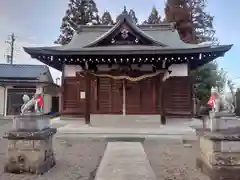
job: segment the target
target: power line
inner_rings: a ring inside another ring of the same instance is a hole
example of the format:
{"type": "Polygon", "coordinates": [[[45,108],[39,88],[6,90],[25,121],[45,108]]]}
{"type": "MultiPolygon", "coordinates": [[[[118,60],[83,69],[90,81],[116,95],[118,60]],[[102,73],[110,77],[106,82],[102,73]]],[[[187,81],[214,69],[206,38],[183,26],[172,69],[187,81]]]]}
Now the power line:
{"type": "Polygon", "coordinates": [[[7,63],[13,64],[14,50],[14,45],[16,38],[15,40],[15,35],[13,32],[10,36],[10,39],[5,42],[8,43],[10,46],[10,50],[11,48],[10,55],[9,53],[6,57],[7,59],[7,63]]]}

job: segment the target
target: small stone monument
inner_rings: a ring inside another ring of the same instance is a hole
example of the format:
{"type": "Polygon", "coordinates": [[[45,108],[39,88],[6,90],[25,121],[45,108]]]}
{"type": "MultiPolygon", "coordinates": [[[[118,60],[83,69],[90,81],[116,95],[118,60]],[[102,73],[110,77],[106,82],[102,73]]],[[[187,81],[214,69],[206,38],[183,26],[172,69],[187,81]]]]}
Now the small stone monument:
{"type": "Polygon", "coordinates": [[[208,128],[198,129],[199,140],[200,150],[200,154],[197,160],[197,167],[198,167],[213,180],[240,180],[240,120],[236,117],[234,113],[234,109],[233,105],[225,100],[223,96],[217,96],[216,101],[214,101],[214,108],[210,111],[209,118],[209,124],[208,128]]]}
{"type": "Polygon", "coordinates": [[[8,139],[7,161],[5,165],[5,172],[16,173],[27,173],[42,174],[46,172],[54,166],[56,162],[55,161],[52,142],[53,136],[57,131],[55,128],[50,128],[50,116],[44,115],[40,108],[38,103],[39,99],[42,95],[41,89],[37,87],[35,95],[30,99],[28,95],[23,95],[23,99],[24,103],[21,108],[21,114],[13,119],[13,124],[12,128],[9,132],[5,133],[4,138],[8,139]]]}

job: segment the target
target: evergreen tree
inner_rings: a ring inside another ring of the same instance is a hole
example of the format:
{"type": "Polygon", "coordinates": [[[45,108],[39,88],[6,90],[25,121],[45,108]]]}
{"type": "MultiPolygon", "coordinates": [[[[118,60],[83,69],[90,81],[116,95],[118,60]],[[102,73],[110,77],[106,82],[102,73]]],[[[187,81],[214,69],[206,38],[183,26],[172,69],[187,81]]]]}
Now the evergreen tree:
{"type": "Polygon", "coordinates": [[[143,24],[160,24],[161,22],[161,16],[160,16],[158,11],[155,6],[152,8],[152,9],[151,13],[148,18],[148,20],[144,21],[143,24]]]}
{"type": "MultiPolygon", "coordinates": [[[[210,14],[206,13],[205,10],[207,2],[206,0],[168,0],[166,4],[165,13],[165,21],[172,22],[176,22],[176,29],[178,30],[180,37],[184,42],[191,43],[201,43],[206,41],[210,41],[215,44],[216,38],[214,37],[215,31],[212,24],[213,18],[210,14]]],[[[216,62],[211,62],[198,69],[191,74],[195,79],[195,85],[196,89],[195,96],[200,100],[201,104],[205,104],[210,96],[211,86],[217,86],[220,90],[224,88],[226,81],[226,73],[222,70],[218,70],[218,66],[216,62]]]]}
{"type": "Polygon", "coordinates": [[[192,72],[193,77],[195,77],[196,96],[201,102],[201,104],[206,104],[209,99],[212,86],[213,87],[218,87],[219,91],[221,91],[224,89],[226,81],[226,74],[223,69],[218,70],[218,66],[216,62],[211,62],[196,70],[192,72]]]}
{"type": "Polygon", "coordinates": [[[187,0],[168,0],[166,4],[165,11],[165,19],[164,21],[170,22],[174,22],[180,36],[180,37],[184,42],[189,43],[197,43],[195,39],[193,23],[192,22],[191,11],[186,1],[189,1],[187,0]]]}
{"type": "Polygon", "coordinates": [[[197,42],[205,42],[210,41],[208,42],[216,43],[217,42],[217,38],[214,37],[215,33],[215,31],[213,27],[213,16],[212,16],[204,10],[207,6],[207,1],[205,0],[187,0],[188,5],[191,11],[192,17],[192,21],[195,32],[195,34],[197,42]]]}
{"type": "Polygon", "coordinates": [[[102,24],[107,25],[113,25],[114,23],[112,19],[111,14],[107,11],[105,11],[102,16],[101,21],[102,24]]]}
{"type": "Polygon", "coordinates": [[[71,40],[75,30],[81,25],[92,24],[99,24],[99,19],[98,12],[95,1],[93,0],[70,0],[69,5],[68,3],[68,8],[66,11],[65,15],[62,20],[62,24],[60,28],[60,30],[61,34],[55,42],[57,44],[62,44],[60,45],[68,44],[71,40]]]}
{"type": "MultiPolygon", "coordinates": [[[[208,42],[217,43],[217,38],[213,35],[215,35],[215,31],[213,25],[213,16],[206,12],[205,10],[207,6],[207,0],[168,0],[166,6],[165,10],[166,16],[166,20],[170,22],[176,22],[177,29],[178,29],[181,37],[182,33],[182,32],[191,31],[191,42],[194,43],[208,42]]],[[[188,34],[183,34],[187,40],[189,39],[188,34]]]]}

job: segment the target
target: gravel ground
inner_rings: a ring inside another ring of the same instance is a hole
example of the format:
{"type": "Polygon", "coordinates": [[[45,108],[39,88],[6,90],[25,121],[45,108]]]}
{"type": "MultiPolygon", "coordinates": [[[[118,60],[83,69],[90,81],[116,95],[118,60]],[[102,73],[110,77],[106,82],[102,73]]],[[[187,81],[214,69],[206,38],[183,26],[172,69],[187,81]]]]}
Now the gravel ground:
{"type": "MultiPolygon", "coordinates": [[[[3,173],[3,169],[5,158],[5,151],[7,143],[6,140],[0,140],[0,180],[63,180],[87,180],[92,179],[92,173],[96,168],[104,152],[107,143],[102,140],[97,140],[73,138],[56,138],[54,142],[54,146],[56,154],[57,164],[51,171],[42,176],[21,174],[20,175],[3,173]]],[[[192,147],[184,147],[183,144],[178,141],[170,140],[146,140],[143,145],[157,178],[157,180],[211,180],[197,169],[196,170],[195,161],[197,154],[198,156],[198,151],[196,143],[192,143],[192,147]]]]}
{"type": "Polygon", "coordinates": [[[211,180],[207,176],[201,173],[196,167],[196,158],[198,154],[198,147],[196,143],[192,143],[192,147],[185,147],[182,143],[172,140],[170,141],[163,140],[159,141],[145,141],[144,146],[145,151],[149,159],[154,172],[156,173],[157,180],[211,180]]]}
{"type": "MultiPolygon", "coordinates": [[[[6,154],[7,141],[3,139],[0,139],[0,180],[71,180],[90,180],[94,171],[98,165],[107,143],[102,140],[80,139],[76,137],[62,137],[60,138],[55,138],[54,147],[56,155],[57,165],[49,172],[42,176],[21,174],[20,175],[3,173],[4,162],[6,159],[6,154]]],[[[198,154],[198,148],[196,143],[192,143],[192,147],[184,147],[183,144],[178,141],[160,139],[162,140],[146,140],[143,145],[157,178],[157,180],[210,180],[209,178],[200,172],[200,170],[196,169],[195,161],[198,154]]],[[[11,127],[11,124],[6,124],[6,121],[0,121],[0,136],[11,127]]]]}
{"type": "Polygon", "coordinates": [[[105,149],[106,142],[98,140],[85,140],[81,139],[81,141],[76,138],[56,138],[54,142],[54,147],[56,155],[56,161],[57,159],[56,165],[50,172],[46,173],[42,176],[34,175],[19,174],[15,174],[3,173],[4,164],[5,158],[5,153],[7,144],[6,140],[0,140],[0,180],[87,180],[91,179],[92,174],[98,165],[100,161],[101,155],[102,157],[105,149]]]}

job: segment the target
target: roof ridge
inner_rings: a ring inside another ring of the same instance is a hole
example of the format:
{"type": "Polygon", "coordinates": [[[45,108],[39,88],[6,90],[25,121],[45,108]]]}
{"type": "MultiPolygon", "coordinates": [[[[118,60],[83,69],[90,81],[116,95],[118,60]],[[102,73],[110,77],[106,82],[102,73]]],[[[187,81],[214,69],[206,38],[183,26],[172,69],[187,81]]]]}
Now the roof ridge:
{"type": "MultiPolygon", "coordinates": [[[[90,25],[92,26],[87,25],[83,25],[79,26],[79,28],[77,30],[77,34],[81,33],[82,32],[96,32],[96,28],[98,33],[100,28],[102,31],[106,31],[114,27],[117,23],[113,25],[90,25]]],[[[175,23],[165,22],[163,22],[159,24],[137,24],[136,26],[141,29],[144,28],[142,29],[151,28],[157,28],[158,32],[160,30],[175,30],[175,23]]]]}
{"type": "Polygon", "coordinates": [[[160,46],[168,46],[164,44],[161,44],[163,43],[157,41],[143,31],[142,29],[132,22],[127,18],[124,16],[123,15],[122,19],[121,19],[112,27],[107,31],[100,36],[98,38],[84,46],[84,48],[96,46],[95,45],[104,39],[109,36],[118,28],[124,23],[125,23],[136,32],[138,32],[140,36],[141,36],[160,46]]]}

